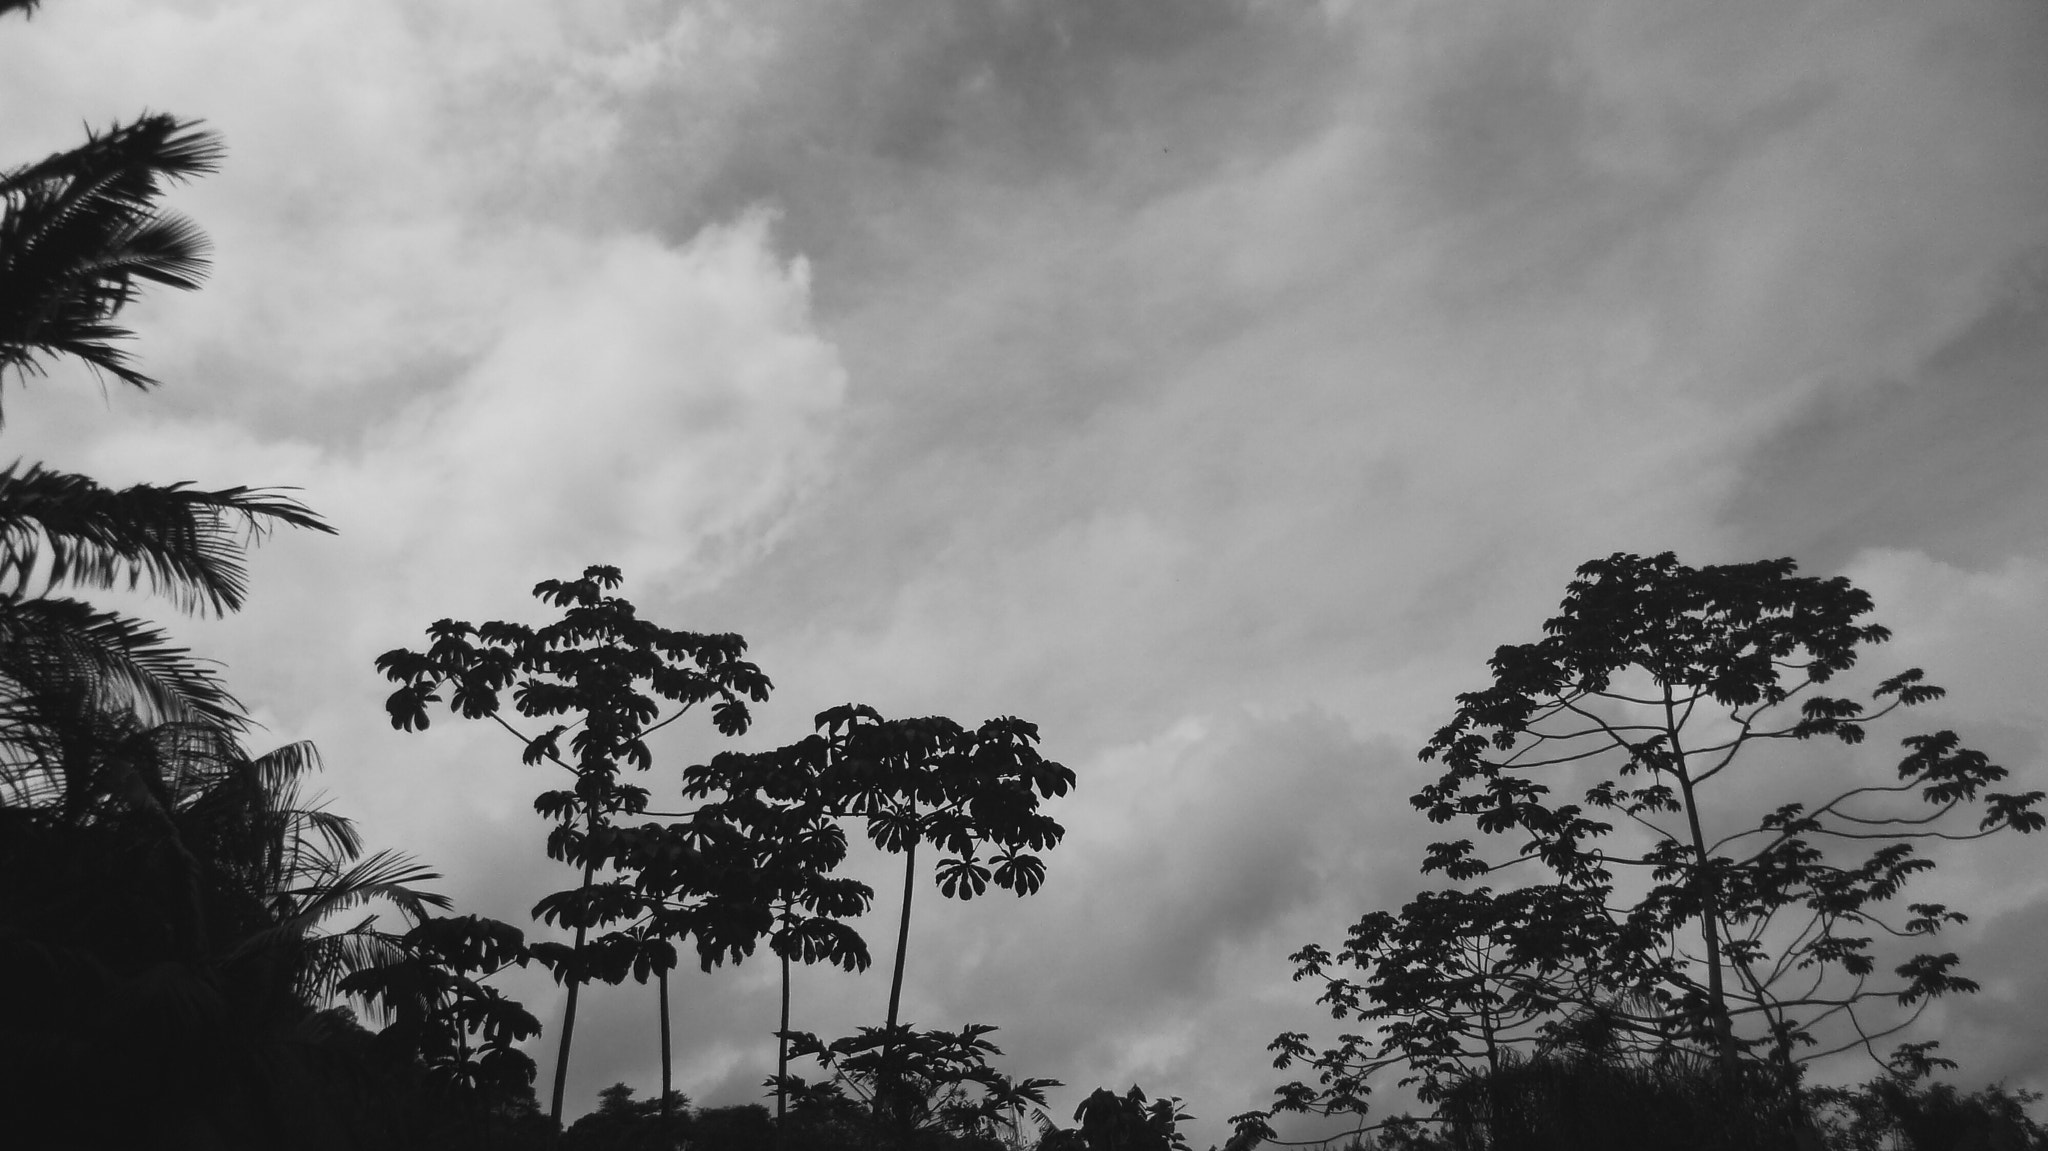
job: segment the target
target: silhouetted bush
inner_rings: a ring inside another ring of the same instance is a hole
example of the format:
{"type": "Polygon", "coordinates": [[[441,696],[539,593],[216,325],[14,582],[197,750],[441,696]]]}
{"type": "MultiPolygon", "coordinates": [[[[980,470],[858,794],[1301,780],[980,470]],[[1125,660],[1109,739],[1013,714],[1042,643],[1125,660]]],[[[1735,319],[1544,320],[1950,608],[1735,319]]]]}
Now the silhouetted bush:
{"type": "Polygon", "coordinates": [[[1855,1088],[1822,1087],[1808,1093],[1816,1121],[1824,1131],[1828,1151],[2037,1151],[2048,1147],[2048,1133],[2027,1111],[2042,1098],[2038,1093],[1993,1085],[1965,1095],[1949,1084],[1911,1085],[1896,1079],[1877,1079],[1855,1088]]]}
{"type": "Polygon", "coordinates": [[[1708,1151],[1803,1151],[1798,1133],[1805,1124],[1797,1093],[1769,1068],[1745,1064],[1734,1084],[1725,1083],[1711,1065],[1671,1063],[1660,1067],[1561,1058],[1510,1059],[1494,1074],[1473,1076],[1455,1085],[1438,1109],[1448,1122],[1441,1138],[1454,1151],[1708,1151]]]}

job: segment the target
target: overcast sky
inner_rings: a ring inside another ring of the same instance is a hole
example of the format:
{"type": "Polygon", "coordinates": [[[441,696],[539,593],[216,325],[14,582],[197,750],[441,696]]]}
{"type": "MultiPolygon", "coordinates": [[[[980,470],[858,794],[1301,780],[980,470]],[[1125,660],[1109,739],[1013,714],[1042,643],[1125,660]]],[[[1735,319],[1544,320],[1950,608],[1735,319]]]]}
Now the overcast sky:
{"type": "MultiPolygon", "coordinates": [[[[1056,1117],[1098,1084],[1185,1097],[1202,1147],[1280,1081],[1263,1048],[1282,1029],[1334,1034],[1285,956],[1421,889],[1420,847],[1438,832],[1405,803],[1431,773],[1413,755],[1501,643],[1535,639],[1577,563],[1621,549],[1716,563],[1785,555],[1868,588],[1897,638],[1879,662],[1923,665],[1952,698],[1872,747],[1944,723],[2039,785],[2048,708],[2048,5],[2035,0],[1558,0],[50,0],[33,21],[0,23],[0,166],[30,161],[146,108],[206,119],[229,143],[226,170],[174,195],[216,240],[216,275],[199,294],[157,293],[132,312],[158,393],[107,393],[73,372],[9,389],[0,452],[132,481],[293,484],[342,534],[276,538],[258,555],[248,611],[176,631],[220,659],[273,741],[316,740],[336,809],[438,868],[460,908],[527,926],[530,903],[574,878],[544,857],[531,795],[553,784],[501,732],[445,717],[424,735],[390,731],[372,659],[441,617],[541,619],[532,584],[610,562],[645,615],[676,628],[742,632],[777,688],[746,748],[797,739],[820,708],[859,699],[892,714],[1023,715],[1080,778],[1042,894],[957,903],[919,895],[904,1015],[921,1026],[995,1023],[1009,1071],[1062,1078],[1056,1117]]],[[[1929,1017],[1968,1081],[2048,1085],[2048,874],[2037,841],[2012,842],[1945,868],[1917,892],[1978,913],[1953,942],[1986,992],[1929,1017]]],[[[773,1064],[774,968],[764,961],[675,980],[680,1086],[703,1104],[754,1100],[773,1064]]],[[[586,995],[570,1083],[577,1112],[616,1079],[651,1094],[659,1076],[651,991],[630,984],[586,995]]],[[[799,975],[794,1025],[830,1036],[882,1020],[894,898],[887,867],[863,870],[884,895],[861,926],[883,961],[864,978],[799,975]]],[[[534,1047],[547,1085],[561,993],[536,975],[511,984],[551,1029],[534,1047]]],[[[653,787],[723,745],[702,731],[668,745],[653,787]]]]}

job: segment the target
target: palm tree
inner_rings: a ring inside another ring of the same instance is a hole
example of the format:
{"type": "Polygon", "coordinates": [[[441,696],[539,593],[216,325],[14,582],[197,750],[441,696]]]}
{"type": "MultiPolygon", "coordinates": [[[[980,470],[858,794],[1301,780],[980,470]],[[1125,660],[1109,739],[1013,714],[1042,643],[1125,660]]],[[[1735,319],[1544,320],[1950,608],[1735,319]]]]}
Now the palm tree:
{"type": "Polygon", "coordinates": [[[400,959],[396,934],[377,929],[374,912],[339,930],[331,926],[336,917],[380,900],[396,908],[410,925],[426,919],[428,907],[449,908],[449,899],[414,886],[440,877],[401,852],[382,850],[364,856],[361,838],[350,820],[301,795],[304,777],[319,766],[313,745],[301,742],[235,765],[235,794],[217,814],[222,839],[242,851],[231,863],[250,901],[242,910],[249,918],[224,946],[224,961],[273,964],[283,977],[279,986],[295,1001],[318,1006],[334,1000],[340,980],[353,972],[400,959]]]}
{"type": "Polygon", "coordinates": [[[114,344],[134,334],[112,322],[144,281],[185,289],[195,288],[207,269],[207,239],[190,220],[160,211],[155,204],[167,181],[180,181],[216,169],[224,151],[217,135],[165,114],[146,114],[131,123],[90,135],[83,146],[0,174],[0,383],[11,369],[20,377],[43,374],[45,358],[67,354],[122,382],[145,390],[156,382],[133,366],[126,350],[114,344]]]}
{"type": "MultiPolygon", "coordinates": [[[[240,487],[204,492],[184,483],[109,489],[86,477],[18,463],[0,471],[0,873],[0,976],[34,991],[4,1023],[9,1079],[55,1114],[69,1100],[93,1144],[89,1086],[118,1075],[138,1117],[184,1141],[259,1142],[307,1096],[309,1031],[340,977],[389,954],[390,938],[369,918],[335,928],[337,914],[382,899],[411,920],[446,900],[416,888],[434,875],[394,852],[365,855],[352,826],[301,796],[301,782],[318,762],[309,744],[251,756],[240,743],[249,721],[216,672],[151,625],[61,594],[72,588],[147,588],[188,612],[236,610],[246,600],[245,550],[277,525],[332,530],[308,509],[281,493],[240,487]]],[[[136,387],[150,383],[111,342],[129,334],[111,322],[143,280],[191,288],[203,270],[204,239],[190,224],[153,209],[162,181],[208,170],[220,154],[214,138],[166,116],[148,116],[40,163],[0,174],[0,373],[39,374],[48,358],[69,354],[136,387]]]]}
{"type": "MultiPolygon", "coordinates": [[[[0,591],[0,875],[0,977],[38,993],[0,1025],[0,1079],[32,1086],[21,1097],[90,1116],[89,1094],[109,1073],[120,1077],[136,1123],[182,1123],[192,1142],[231,1146],[291,1143],[294,1124],[334,1119],[320,1014],[347,974],[396,958],[399,949],[365,905],[387,903],[413,924],[447,899],[418,889],[435,875],[397,852],[366,853],[352,825],[302,794],[318,755],[302,742],[256,757],[242,750],[247,718],[213,671],[146,625],[75,600],[0,591]]],[[[138,547],[127,566],[101,555],[99,575],[131,573],[154,560],[181,594],[235,601],[239,560],[218,556],[197,576],[171,561],[178,549],[138,547]]],[[[26,561],[21,548],[0,544],[0,565],[45,583],[65,560],[26,561]]],[[[96,1116],[106,1146],[144,1138],[113,1117],[96,1116]]],[[[74,539],[61,530],[42,542],[58,557],[74,539]]]]}
{"type": "Polygon", "coordinates": [[[246,585],[241,549],[275,523],[332,531],[296,501],[243,487],[203,493],[182,484],[109,491],[89,480],[32,466],[0,470],[0,803],[33,804],[36,790],[58,783],[83,796],[108,790],[89,781],[123,761],[94,761],[66,747],[109,715],[131,714],[144,730],[171,723],[238,733],[246,725],[240,707],[211,665],[194,658],[152,625],[49,592],[63,584],[148,586],[189,610],[210,607],[218,613],[241,605],[246,585]]]}
{"type": "MultiPolygon", "coordinates": [[[[332,1015],[321,1012],[347,974],[395,957],[395,939],[367,915],[347,924],[336,917],[383,902],[414,923],[448,900],[417,886],[438,877],[397,852],[367,854],[351,824],[303,795],[303,782],[319,761],[308,743],[256,756],[243,749],[249,719],[214,670],[147,623],[65,596],[69,588],[147,588],[188,612],[237,610],[246,598],[245,550],[278,525],[332,532],[313,512],[276,490],[141,484],[115,491],[84,477],[19,463],[0,471],[0,981],[17,991],[0,1023],[0,1077],[20,1101],[9,1126],[31,1132],[53,1116],[71,1125],[55,1141],[71,1146],[336,1146],[332,1015]],[[107,1082],[118,1084],[121,1108],[103,1106],[107,1082]]],[[[165,184],[212,170],[223,152],[216,135],[165,115],[145,115],[38,163],[0,172],[0,382],[42,374],[64,355],[139,389],[154,385],[115,343],[133,335],[113,322],[144,282],[193,289],[206,270],[206,239],[194,225],[155,206],[165,184]]],[[[0,12],[34,10],[34,0],[0,0],[0,12]]]]}
{"type": "Polygon", "coordinates": [[[74,744],[103,731],[111,717],[128,715],[141,730],[205,731],[220,739],[244,729],[244,714],[211,665],[196,659],[152,625],[51,593],[64,585],[148,587],[187,610],[227,611],[241,606],[247,586],[243,551],[277,523],[331,532],[331,528],[297,502],[271,492],[241,488],[199,492],[186,484],[138,485],[115,492],[81,476],[16,465],[0,471],[0,803],[34,806],[41,790],[58,785],[78,796],[113,795],[127,786],[108,779],[129,760],[97,758],[74,744]]]}
{"type": "MultiPolygon", "coordinates": [[[[81,1092],[106,1068],[121,1075],[142,1119],[185,1123],[193,1139],[259,1143],[300,1112],[319,1079],[305,1064],[316,1013],[346,974],[393,955],[392,939],[369,918],[335,929],[335,916],[381,899],[415,922],[446,899],[416,889],[434,875],[391,851],[365,855],[352,825],[301,794],[318,756],[304,743],[254,757],[242,749],[247,717],[214,671],[147,624],[51,592],[68,584],[148,586],[190,610],[228,611],[244,599],[243,546],[276,522],[328,530],[295,501],[245,489],[198,493],[183,485],[108,491],[88,480],[32,467],[0,471],[0,875],[0,978],[39,992],[0,1026],[10,1081],[34,1085],[21,1096],[92,1113],[81,1092]]],[[[134,1134],[107,1129],[110,1144],[134,1134]]]]}
{"type": "MultiPolygon", "coordinates": [[[[107,490],[88,479],[31,466],[0,470],[0,873],[0,974],[40,993],[3,1025],[11,1079],[36,1086],[23,1096],[92,1113],[79,1093],[103,1067],[121,1075],[142,1120],[183,1124],[192,1140],[259,1144],[322,1108],[306,1103],[324,1089],[312,1063],[320,1008],[347,974],[395,956],[394,939],[369,916],[336,927],[338,915],[382,900],[414,923],[446,899],[417,889],[435,875],[396,852],[365,853],[351,824],[303,797],[303,782],[319,761],[307,743],[254,757],[242,749],[247,717],[214,671],[148,624],[52,593],[71,585],[147,587],[190,611],[231,611],[245,599],[244,547],[277,523],[329,530],[314,514],[284,496],[241,488],[206,493],[182,484],[107,490]]],[[[139,1133],[107,1127],[110,1144],[139,1133]]]]}
{"type": "MultiPolygon", "coordinates": [[[[193,1143],[270,1144],[319,1111],[318,1013],[346,974],[395,957],[394,939],[368,915],[352,923],[338,917],[381,899],[413,923],[447,899],[417,888],[437,876],[396,852],[365,854],[353,826],[300,794],[318,759],[304,743],[249,757],[231,732],[198,721],[144,725],[132,715],[75,707],[53,746],[67,762],[41,765],[45,786],[14,789],[0,822],[0,969],[35,991],[0,1026],[10,1081],[32,1085],[20,1098],[79,1109],[105,1073],[119,1076],[135,1122],[184,1129],[193,1143]]],[[[143,1134],[119,1117],[100,1116],[108,1144],[143,1134]]],[[[64,716],[48,712],[45,732],[64,716]]]]}

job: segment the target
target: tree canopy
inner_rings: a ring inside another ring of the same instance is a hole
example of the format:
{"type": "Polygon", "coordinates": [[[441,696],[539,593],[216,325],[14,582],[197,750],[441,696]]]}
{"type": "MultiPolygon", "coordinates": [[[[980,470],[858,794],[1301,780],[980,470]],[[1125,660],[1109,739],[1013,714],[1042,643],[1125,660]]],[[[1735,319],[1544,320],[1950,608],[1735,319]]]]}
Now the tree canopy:
{"type": "MultiPolygon", "coordinates": [[[[1798,1065],[1836,1051],[1874,1046],[1907,1027],[1934,996],[1975,990],[1954,952],[1908,949],[1965,917],[1940,902],[1915,902],[1891,911],[1911,880],[1936,865],[1917,845],[2041,829],[2040,792],[1998,790],[2007,773],[1948,730],[1904,735],[1890,770],[1757,813],[1748,799],[1773,782],[1755,778],[1799,744],[1861,745],[1874,724],[1942,696],[1915,668],[1878,680],[1863,698],[1831,691],[1888,632],[1866,621],[1871,597],[1842,578],[1799,577],[1791,560],[1689,568],[1671,556],[1617,555],[1583,565],[1541,640],[1497,649],[1491,685],[1459,696],[1457,710],[1420,753],[1445,770],[1412,801],[1434,824],[1466,819],[1485,837],[1508,837],[1506,855],[1485,858],[1470,837],[1431,843],[1421,869],[1467,885],[1421,894],[1398,912],[1367,913],[1335,954],[1315,944],[1296,953],[1297,978],[1318,980],[1332,1015],[1375,1025],[1320,1052],[1299,1032],[1275,1040],[1279,1066],[1305,1060],[1319,1078],[1282,1088],[1279,1109],[1364,1112],[1373,1074],[1397,1066],[1427,1101],[1444,1099],[1469,1078],[1569,1050],[1597,1022],[1605,1053],[1657,1062],[1704,1055],[1729,1078],[1748,1060],[1782,1068],[1792,1083],[1798,1065]]],[[[1931,1042],[1904,1044],[1883,1059],[1904,1074],[1927,1069],[1931,1042]]]]}

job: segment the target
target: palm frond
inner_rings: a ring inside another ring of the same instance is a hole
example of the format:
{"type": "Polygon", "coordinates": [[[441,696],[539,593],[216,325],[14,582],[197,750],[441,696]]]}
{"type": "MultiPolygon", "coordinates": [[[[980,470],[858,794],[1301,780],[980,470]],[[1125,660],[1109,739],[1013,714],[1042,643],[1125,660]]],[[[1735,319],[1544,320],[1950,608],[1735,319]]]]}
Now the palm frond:
{"type": "Polygon", "coordinates": [[[302,806],[297,799],[302,779],[322,769],[318,749],[309,741],[296,741],[249,760],[248,767],[272,807],[281,810],[297,810],[302,806]]]}
{"type": "Polygon", "coordinates": [[[182,756],[155,731],[140,726],[132,712],[111,712],[86,705],[68,718],[45,713],[33,740],[12,741],[3,767],[11,774],[6,791],[21,802],[16,810],[55,841],[92,845],[73,860],[84,875],[108,865],[137,868],[136,878],[148,890],[149,914],[156,919],[158,938],[189,960],[203,952],[207,917],[203,875],[207,867],[180,817],[167,779],[182,756]]]}
{"type": "Polygon", "coordinates": [[[277,490],[237,486],[207,492],[184,482],[110,489],[85,476],[17,462],[0,471],[0,594],[23,595],[65,584],[107,588],[148,586],[152,592],[169,596],[183,611],[210,609],[217,615],[241,607],[247,590],[245,551],[279,525],[333,533],[333,529],[308,508],[277,490]]]}
{"type": "Polygon", "coordinates": [[[27,737],[40,725],[74,722],[86,711],[110,714],[131,711],[144,728],[166,723],[199,723],[235,732],[248,724],[240,704],[226,689],[214,667],[172,643],[164,633],[139,621],[66,598],[22,599],[0,593],[0,717],[0,744],[27,737]]]}
{"type": "Polygon", "coordinates": [[[116,126],[103,133],[88,131],[86,144],[0,174],[0,195],[19,195],[32,188],[44,186],[71,191],[74,199],[88,199],[86,192],[145,211],[162,189],[161,180],[182,181],[217,171],[226,151],[218,134],[164,113],[145,113],[129,124],[116,126]]]}
{"type": "Polygon", "coordinates": [[[132,299],[137,280],[191,289],[207,269],[205,236],[187,220],[158,213],[156,203],[166,181],[183,180],[216,169],[224,152],[217,135],[164,114],[146,114],[132,123],[89,135],[86,144],[31,165],[0,172],[0,377],[10,367],[20,374],[41,374],[44,357],[69,354],[129,385],[147,389],[156,382],[132,366],[126,352],[114,345],[134,334],[110,322],[132,299]]]}
{"type": "Polygon", "coordinates": [[[154,743],[168,805],[179,810],[187,808],[195,798],[217,788],[221,779],[232,771],[244,756],[234,732],[218,724],[202,720],[159,724],[147,731],[148,738],[154,743]]]}
{"type": "Polygon", "coordinates": [[[272,892],[270,922],[239,940],[225,956],[231,961],[269,952],[284,954],[297,974],[298,989],[310,1004],[332,1000],[340,979],[355,971],[400,960],[404,955],[398,935],[375,929],[375,913],[339,932],[324,930],[324,922],[345,911],[378,901],[393,904],[412,925],[425,919],[427,906],[445,909],[453,903],[445,895],[417,890],[414,885],[441,877],[399,852],[380,851],[343,869],[311,870],[292,875],[272,892]]]}
{"type": "Polygon", "coordinates": [[[289,909],[290,920],[303,923],[307,928],[330,915],[378,900],[389,902],[414,922],[425,917],[427,905],[446,910],[453,902],[445,895],[417,890],[414,885],[443,878],[406,854],[387,849],[350,863],[343,872],[307,877],[309,881],[278,892],[289,909]]]}
{"type": "Polygon", "coordinates": [[[105,278],[130,276],[184,290],[196,290],[208,271],[211,241],[195,222],[181,215],[166,214],[144,220],[110,237],[102,253],[74,265],[77,272],[105,278]]]}
{"type": "Polygon", "coordinates": [[[362,850],[361,838],[351,819],[323,810],[311,810],[304,813],[304,818],[295,830],[302,845],[302,854],[311,859],[328,860],[354,859],[362,850]],[[318,836],[316,843],[311,836],[318,836]]]}
{"type": "MultiPolygon", "coordinates": [[[[400,935],[375,929],[376,915],[370,915],[351,927],[340,931],[319,933],[304,940],[298,991],[304,1001],[316,1005],[329,1002],[337,996],[339,980],[354,972],[398,963],[407,957],[400,935]]],[[[381,1026],[389,1021],[388,1007],[381,1000],[365,997],[357,1001],[368,1017],[381,1026]]]]}

